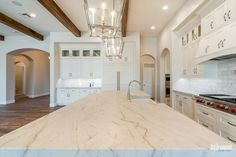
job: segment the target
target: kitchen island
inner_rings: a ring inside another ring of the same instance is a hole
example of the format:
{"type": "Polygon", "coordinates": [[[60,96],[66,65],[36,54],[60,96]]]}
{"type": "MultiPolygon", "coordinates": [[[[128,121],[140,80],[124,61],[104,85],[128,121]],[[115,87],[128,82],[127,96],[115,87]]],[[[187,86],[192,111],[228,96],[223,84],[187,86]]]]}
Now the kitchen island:
{"type": "Polygon", "coordinates": [[[43,117],[27,125],[1,137],[0,140],[0,157],[55,157],[82,157],[89,156],[87,157],[125,156],[129,157],[138,156],[182,156],[188,154],[192,156],[210,155],[219,156],[235,156],[235,145],[181,114],[164,104],[158,104],[149,99],[127,101],[126,92],[113,92],[109,91],[91,95],[72,104],[43,117]]]}

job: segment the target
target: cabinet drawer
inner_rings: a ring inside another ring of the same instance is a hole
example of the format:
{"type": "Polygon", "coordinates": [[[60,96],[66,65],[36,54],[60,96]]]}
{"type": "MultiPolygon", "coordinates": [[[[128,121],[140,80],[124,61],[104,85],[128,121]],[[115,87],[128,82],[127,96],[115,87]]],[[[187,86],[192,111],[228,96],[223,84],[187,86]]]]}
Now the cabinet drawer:
{"type": "Polygon", "coordinates": [[[226,139],[227,139],[232,142],[235,143],[236,143],[236,136],[229,133],[225,131],[221,131],[221,136],[225,138],[226,139]]]}
{"type": "Polygon", "coordinates": [[[211,121],[216,121],[216,114],[208,109],[203,107],[199,105],[198,104],[197,112],[197,116],[211,121]]]}
{"type": "Polygon", "coordinates": [[[208,120],[207,119],[199,118],[198,119],[198,123],[212,131],[216,132],[216,123],[208,120]]]}
{"type": "Polygon", "coordinates": [[[228,133],[234,135],[232,136],[236,136],[236,118],[225,116],[221,116],[219,120],[219,124],[220,130],[223,130],[228,133]]]}

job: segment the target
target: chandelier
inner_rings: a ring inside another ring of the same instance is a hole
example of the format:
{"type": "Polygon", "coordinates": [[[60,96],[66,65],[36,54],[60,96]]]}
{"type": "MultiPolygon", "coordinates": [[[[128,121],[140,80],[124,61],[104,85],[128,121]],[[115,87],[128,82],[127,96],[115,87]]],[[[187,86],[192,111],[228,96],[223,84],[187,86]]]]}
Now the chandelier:
{"type": "Polygon", "coordinates": [[[120,59],[122,58],[122,56],[124,45],[123,39],[120,30],[117,35],[109,38],[105,38],[104,41],[105,49],[105,53],[106,57],[110,59],[111,61],[113,58],[120,59]]]}
{"type": "Polygon", "coordinates": [[[90,31],[91,36],[94,37],[99,37],[103,39],[106,38],[111,38],[117,35],[117,32],[120,30],[121,26],[121,21],[124,9],[125,3],[126,0],[84,0],[84,6],[88,24],[90,31]]]}

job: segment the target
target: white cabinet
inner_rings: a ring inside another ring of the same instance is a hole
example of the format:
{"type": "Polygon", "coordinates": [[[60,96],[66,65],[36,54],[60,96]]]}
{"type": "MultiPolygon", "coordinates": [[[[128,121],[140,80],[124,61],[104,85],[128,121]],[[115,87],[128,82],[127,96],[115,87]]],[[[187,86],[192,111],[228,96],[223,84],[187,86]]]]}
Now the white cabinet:
{"type": "Polygon", "coordinates": [[[227,113],[210,108],[196,103],[196,111],[195,109],[196,120],[198,123],[211,130],[223,137],[227,139],[232,142],[235,142],[236,144],[236,117],[227,113]]]}
{"type": "Polygon", "coordinates": [[[60,75],[62,79],[66,79],[79,78],[80,76],[80,68],[79,70],[80,66],[79,61],[78,59],[74,60],[76,59],[71,59],[67,58],[69,59],[61,59],[60,62],[60,75]]]}
{"type": "Polygon", "coordinates": [[[209,35],[203,38],[202,39],[200,42],[197,55],[195,56],[200,57],[205,56],[210,54],[214,52],[215,50],[215,34],[210,34],[212,35],[209,35]]]}
{"type": "Polygon", "coordinates": [[[81,59],[80,69],[81,73],[81,78],[102,78],[102,60],[100,59],[89,58],[87,59],[81,59]]]}
{"type": "Polygon", "coordinates": [[[203,33],[205,36],[214,30],[218,29],[227,25],[235,21],[236,17],[236,1],[234,0],[225,0],[222,4],[213,11],[207,15],[202,19],[203,33]]]}
{"type": "Polygon", "coordinates": [[[224,3],[222,4],[218,7],[215,9],[215,18],[216,28],[222,27],[223,26],[228,22],[227,9],[227,3],[224,3]]]}
{"type": "Polygon", "coordinates": [[[192,119],[194,119],[194,103],[192,97],[187,95],[176,93],[175,96],[175,109],[179,112],[192,119]]]}
{"type": "Polygon", "coordinates": [[[203,35],[205,35],[209,33],[214,30],[215,30],[215,26],[216,28],[215,23],[215,12],[213,12],[209,14],[202,19],[202,27],[203,35]]]}
{"type": "Polygon", "coordinates": [[[64,88],[66,89],[57,89],[57,103],[60,105],[65,105],[71,103],[72,103],[78,100],[80,96],[80,92],[79,89],[68,89],[64,88]]]}
{"type": "Polygon", "coordinates": [[[226,35],[224,36],[226,36],[225,40],[226,38],[225,42],[225,46],[226,50],[228,48],[232,48],[236,47],[236,41],[235,43],[236,39],[236,22],[235,22],[231,24],[226,28],[226,35]]]}
{"type": "Polygon", "coordinates": [[[216,133],[218,133],[217,130],[217,118],[216,120],[217,116],[216,113],[210,109],[204,106],[197,104],[196,105],[196,112],[195,110],[196,114],[195,113],[196,117],[197,118],[195,118],[198,123],[211,130],[216,133]]]}
{"type": "Polygon", "coordinates": [[[67,105],[72,103],[82,98],[91,94],[97,93],[101,90],[97,88],[96,89],[94,88],[58,88],[57,91],[57,104],[60,105],[67,105]]]}

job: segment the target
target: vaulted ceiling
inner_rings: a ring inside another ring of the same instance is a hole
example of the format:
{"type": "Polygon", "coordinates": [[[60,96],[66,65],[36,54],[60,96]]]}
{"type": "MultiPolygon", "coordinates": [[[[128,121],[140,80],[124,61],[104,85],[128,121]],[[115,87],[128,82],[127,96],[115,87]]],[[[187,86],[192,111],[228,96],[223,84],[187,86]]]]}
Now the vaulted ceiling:
{"type": "MultiPolygon", "coordinates": [[[[164,27],[180,8],[187,0],[130,0],[129,8],[128,21],[127,31],[141,32],[141,35],[146,36],[157,36],[164,27]],[[169,5],[169,9],[165,11],[161,8],[165,5],[169,5]],[[149,28],[154,25],[156,28],[154,31],[149,28]]],[[[64,26],[51,14],[36,0],[0,0],[0,11],[15,20],[36,31],[41,34],[46,35],[50,32],[65,32],[70,31],[64,26]],[[35,18],[28,18],[21,15],[23,13],[35,13],[37,17],[35,18]],[[20,2],[22,6],[15,5],[13,1],[20,2]]],[[[88,28],[84,11],[83,0],[55,0],[56,3],[79,29],[79,30],[83,32],[88,31],[88,28]]],[[[0,34],[5,36],[14,35],[25,35],[5,25],[0,23],[0,34]]]]}

